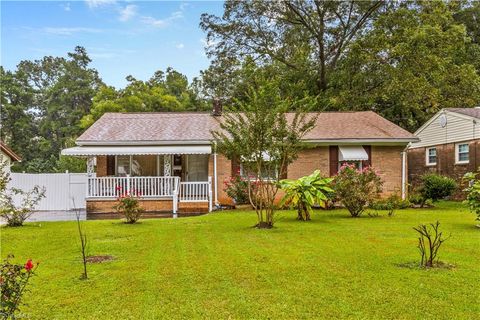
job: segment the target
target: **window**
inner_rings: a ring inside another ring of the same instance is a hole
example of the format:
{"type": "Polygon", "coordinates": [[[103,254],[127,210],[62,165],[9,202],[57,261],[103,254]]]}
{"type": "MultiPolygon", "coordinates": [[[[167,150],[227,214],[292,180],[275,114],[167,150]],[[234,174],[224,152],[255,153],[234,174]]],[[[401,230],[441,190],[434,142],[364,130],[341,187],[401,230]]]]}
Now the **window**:
{"type": "Polygon", "coordinates": [[[130,174],[130,156],[117,156],[116,159],[116,175],[119,176],[126,176],[130,174]]]}
{"type": "Polygon", "coordinates": [[[456,147],[456,163],[462,164],[470,162],[469,161],[469,145],[468,143],[464,143],[462,144],[457,144],[456,147]]]}
{"type": "Polygon", "coordinates": [[[348,161],[339,161],[338,167],[338,171],[344,165],[354,165],[357,170],[362,170],[363,166],[362,165],[362,161],[357,161],[352,160],[348,161]]]}
{"type": "Polygon", "coordinates": [[[437,161],[437,151],[435,147],[431,147],[433,148],[427,148],[426,151],[426,164],[429,165],[436,165],[437,161]]]}
{"type": "MultiPolygon", "coordinates": [[[[243,161],[240,165],[240,175],[245,178],[248,178],[256,175],[251,172],[255,172],[254,167],[257,163],[243,161]]],[[[276,167],[274,167],[271,163],[266,161],[266,165],[264,166],[263,171],[264,171],[262,177],[265,180],[274,180],[276,179],[278,175],[278,171],[276,167]]]]}
{"type": "Polygon", "coordinates": [[[149,155],[136,155],[130,156],[126,155],[124,156],[116,156],[116,162],[115,171],[117,176],[125,176],[129,175],[134,176],[154,176],[158,175],[162,176],[164,175],[163,168],[163,156],[149,155]]]}

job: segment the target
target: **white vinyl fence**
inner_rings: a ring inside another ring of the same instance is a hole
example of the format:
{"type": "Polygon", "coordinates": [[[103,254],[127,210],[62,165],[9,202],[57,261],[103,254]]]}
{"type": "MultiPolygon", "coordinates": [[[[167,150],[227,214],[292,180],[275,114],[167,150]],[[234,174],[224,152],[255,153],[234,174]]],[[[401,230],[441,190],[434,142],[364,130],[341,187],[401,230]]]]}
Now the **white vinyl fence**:
{"type": "Polygon", "coordinates": [[[36,185],[45,187],[46,191],[46,197],[42,199],[36,209],[39,211],[67,211],[75,208],[82,209],[86,209],[86,193],[87,173],[49,173],[45,174],[11,173],[11,181],[8,186],[21,189],[25,191],[29,191],[36,185]]]}

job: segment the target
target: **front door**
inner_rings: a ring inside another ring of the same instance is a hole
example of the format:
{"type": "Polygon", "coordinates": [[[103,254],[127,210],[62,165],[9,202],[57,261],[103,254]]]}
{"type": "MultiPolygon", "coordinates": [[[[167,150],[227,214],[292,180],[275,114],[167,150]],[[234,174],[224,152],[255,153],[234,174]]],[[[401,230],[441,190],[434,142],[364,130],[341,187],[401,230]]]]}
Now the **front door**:
{"type": "Polygon", "coordinates": [[[209,155],[205,155],[187,155],[186,172],[186,181],[208,181],[208,169],[209,155]]]}

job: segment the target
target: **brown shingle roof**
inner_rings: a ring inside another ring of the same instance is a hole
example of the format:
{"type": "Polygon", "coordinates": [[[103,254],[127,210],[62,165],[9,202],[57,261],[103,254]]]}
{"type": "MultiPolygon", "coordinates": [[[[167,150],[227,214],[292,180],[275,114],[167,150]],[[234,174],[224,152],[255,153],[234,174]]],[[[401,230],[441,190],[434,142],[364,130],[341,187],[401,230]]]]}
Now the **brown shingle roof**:
{"type": "Polygon", "coordinates": [[[4,152],[7,156],[9,156],[11,160],[16,161],[20,161],[22,160],[20,156],[18,155],[9,147],[2,141],[0,139],[0,150],[4,152]]]}
{"type": "Polygon", "coordinates": [[[453,112],[461,114],[470,116],[475,118],[479,118],[480,120],[480,107],[475,107],[477,108],[446,108],[447,111],[453,112]]]}
{"type": "MultiPolygon", "coordinates": [[[[77,141],[80,144],[94,143],[99,144],[103,143],[140,142],[150,143],[155,142],[171,143],[180,142],[208,142],[212,139],[210,131],[220,129],[219,122],[223,117],[214,117],[207,113],[106,113],[79,137],[77,141]]],[[[366,111],[364,112],[333,112],[311,113],[311,115],[318,115],[316,126],[306,135],[305,140],[417,140],[412,134],[373,112],[366,111]]]]}

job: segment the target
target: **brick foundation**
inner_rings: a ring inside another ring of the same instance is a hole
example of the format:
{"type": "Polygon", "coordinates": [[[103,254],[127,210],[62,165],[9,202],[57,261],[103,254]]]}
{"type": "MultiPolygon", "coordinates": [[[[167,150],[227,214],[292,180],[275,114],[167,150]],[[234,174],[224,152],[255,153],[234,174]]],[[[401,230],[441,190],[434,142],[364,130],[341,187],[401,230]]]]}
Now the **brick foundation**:
{"type": "MultiPolygon", "coordinates": [[[[164,199],[166,200],[140,200],[140,206],[147,212],[172,212],[173,204],[172,200],[164,199]]],[[[116,211],[113,207],[117,202],[113,200],[87,200],[87,213],[113,213],[116,211]]],[[[178,211],[181,213],[203,213],[208,212],[208,202],[179,202],[178,211]]]]}

